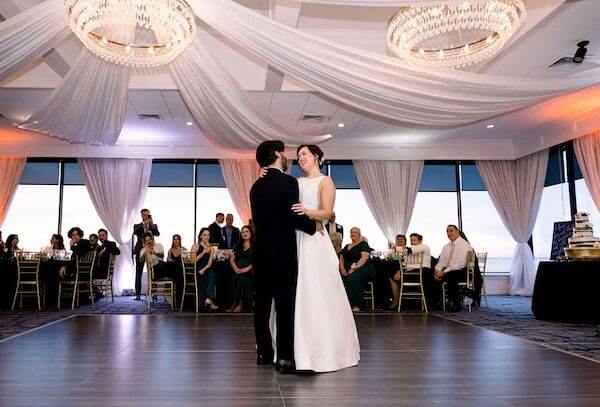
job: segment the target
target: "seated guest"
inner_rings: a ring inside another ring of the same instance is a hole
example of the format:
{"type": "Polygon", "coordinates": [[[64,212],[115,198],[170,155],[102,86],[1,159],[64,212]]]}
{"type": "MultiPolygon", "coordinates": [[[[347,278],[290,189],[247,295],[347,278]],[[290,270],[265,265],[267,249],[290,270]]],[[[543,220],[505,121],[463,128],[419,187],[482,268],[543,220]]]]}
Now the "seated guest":
{"type": "Polygon", "coordinates": [[[68,232],[68,236],[70,240],[70,249],[72,252],[71,263],[66,267],[62,267],[59,273],[60,278],[70,280],[75,278],[76,268],[76,262],[78,257],[82,257],[93,250],[92,249],[89,240],[82,238],[84,234],[83,230],[78,227],[73,227],[68,232]]]}
{"type": "Polygon", "coordinates": [[[409,252],[407,249],[407,240],[405,235],[403,234],[398,234],[396,237],[395,241],[395,245],[388,250],[388,257],[392,257],[394,254],[401,255],[407,254],[409,252]]]}
{"type": "Polygon", "coordinates": [[[224,240],[222,227],[220,226],[225,220],[225,215],[222,213],[217,213],[215,217],[215,222],[209,225],[208,229],[210,233],[210,244],[219,246],[219,247],[223,244],[224,240]]]}
{"type": "Polygon", "coordinates": [[[344,232],[343,227],[342,225],[336,223],[336,217],[335,212],[334,212],[328,222],[324,223],[323,226],[330,236],[333,236],[333,234],[338,233],[342,236],[342,241],[344,232]]]}
{"type": "Polygon", "coordinates": [[[252,255],[253,233],[250,226],[244,226],[241,230],[241,239],[234,249],[229,260],[234,273],[233,284],[233,305],[225,311],[237,313],[242,311],[249,312],[253,309],[253,291],[252,268],[252,255]]]}
{"type": "Polygon", "coordinates": [[[172,236],[172,243],[171,247],[168,252],[167,261],[172,262],[181,262],[182,258],[188,251],[185,247],[182,246],[181,241],[181,237],[178,233],[172,236]]]}
{"type": "Polygon", "coordinates": [[[198,293],[199,297],[199,302],[210,310],[217,310],[218,306],[214,304],[216,295],[214,270],[211,268],[214,255],[214,251],[210,243],[210,232],[208,228],[202,228],[198,236],[198,243],[193,244],[191,251],[192,261],[196,262],[196,267],[197,271],[200,276],[198,283],[199,287],[198,293]]]}
{"type": "Polygon", "coordinates": [[[7,258],[13,258],[17,256],[21,251],[22,250],[18,247],[19,239],[19,238],[17,234],[10,234],[7,238],[7,239],[4,246],[4,251],[3,256],[7,258]]]}
{"type": "Polygon", "coordinates": [[[343,238],[341,234],[336,232],[331,237],[332,244],[336,253],[339,257],[342,251],[343,238]]]}
{"type": "MultiPolygon", "coordinates": [[[[427,299],[427,288],[431,288],[432,273],[431,268],[431,258],[430,249],[427,245],[423,244],[423,239],[422,235],[415,233],[410,234],[411,248],[405,248],[405,252],[411,254],[423,253],[422,270],[424,291],[427,299]]],[[[391,287],[394,300],[389,309],[395,309],[398,307],[399,297],[399,284],[401,280],[401,275],[399,270],[390,280],[391,287]]],[[[411,270],[416,269],[416,265],[407,265],[407,270],[411,270]]],[[[432,302],[427,301],[428,305],[432,302]]]]}
{"type": "Polygon", "coordinates": [[[238,243],[240,239],[240,231],[237,227],[233,226],[234,218],[233,214],[227,214],[226,219],[226,224],[224,228],[223,226],[222,232],[224,240],[220,247],[222,249],[232,250],[238,243]]]}
{"type": "Polygon", "coordinates": [[[83,256],[93,250],[89,240],[83,238],[84,234],[83,230],[78,227],[72,227],[68,232],[68,237],[70,240],[70,249],[74,255],[79,256],[83,256]]]}
{"type": "Polygon", "coordinates": [[[363,241],[360,229],[355,227],[350,230],[351,243],[345,246],[340,255],[340,270],[351,306],[354,312],[360,311],[363,306],[363,295],[367,283],[375,278],[375,270],[370,261],[370,252],[372,251],[367,242],[363,241]]]}
{"type": "Polygon", "coordinates": [[[96,249],[96,265],[94,271],[94,279],[106,279],[107,277],[110,258],[111,255],[120,255],[121,253],[116,243],[108,240],[108,231],[105,229],[98,229],[98,239],[101,244],[96,249]]]}
{"type": "Polygon", "coordinates": [[[57,250],[65,250],[64,242],[64,238],[59,234],[53,234],[51,237],[50,241],[50,245],[43,248],[42,250],[42,254],[46,254],[47,255],[52,253],[52,251],[57,250]]]}
{"type": "Polygon", "coordinates": [[[467,257],[468,252],[473,250],[471,246],[457,226],[453,225],[448,225],[446,230],[447,236],[450,242],[443,247],[442,252],[435,267],[434,279],[447,283],[447,288],[449,307],[449,311],[460,311],[462,308],[462,299],[459,290],[458,282],[464,281],[466,275],[467,257]]]}
{"type": "Polygon", "coordinates": [[[89,236],[90,246],[92,250],[95,250],[101,245],[98,243],[99,239],[99,238],[97,234],[90,234],[89,236]]]}

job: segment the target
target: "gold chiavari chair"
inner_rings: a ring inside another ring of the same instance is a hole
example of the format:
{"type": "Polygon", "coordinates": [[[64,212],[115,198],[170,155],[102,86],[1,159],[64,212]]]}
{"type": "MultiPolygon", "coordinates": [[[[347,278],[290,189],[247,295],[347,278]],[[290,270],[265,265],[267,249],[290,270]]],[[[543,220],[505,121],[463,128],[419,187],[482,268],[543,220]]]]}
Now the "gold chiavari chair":
{"type": "Polygon", "coordinates": [[[486,285],[487,258],[488,254],[487,252],[479,252],[481,253],[477,253],[477,260],[481,274],[482,278],[482,295],[483,295],[486,307],[488,306],[487,292],[486,285]]]}
{"type": "Polygon", "coordinates": [[[401,308],[403,299],[412,300],[419,300],[421,303],[421,309],[428,315],[428,311],[424,292],[422,272],[423,266],[423,253],[405,255],[403,259],[400,260],[400,272],[401,274],[398,312],[401,312],[401,308]]]}
{"type": "Polygon", "coordinates": [[[114,302],[113,280],[115,264],[117,259],[117,255],[111,254],[109,259],[108,266],[107,274],[105,279],[93,279],[93,285],[94,293],[97,292],[102,293],[107,304],[109,296],[110,295],[111,302],[114,302]]]}
{"type": "Polygon", "coordinates": [[[367,282],[367,287],[364,291],[364,293],[363,300],[367,302],[370,306],[371,311],[375,311],[375,302],[374,285],[372,281],[367,282]]]}
{"type": "Polygon", "coordinates": [[[148,255],[146,258],[146,262],[148,283],[147,294],[146,298],[148,310],[150,309],[151,303],[155,297],[162,296],[169,301],[172,311],[174,307],[175,290],[174,289],[174,280],[165,278],[163,279],[156,279],[154,275],[154,266],[152,262],[152,256],[148,255]]]}
{"type": "Polygon", "coordinates": [[[196,263],[190,259],[188,260],[182,257],[183,279],[183,292],[181,298],[180,311],[183,310],[184,303],[187,296],[193,296],[195,301],[195,313],[199,314],[198,291],[197,272],[196,267],[196,263]]]}
{"type": "MultiPolygon", "coordinates": [[[[469,251],[467,254],[467,260],[465,281],[462,281],[458,283],[459,288],[465,289],[469,291],[474,291],[475,271],[476,253],[473,251],[469,251]]],[[[446,311],[447,293],[447,284],[444,282],[442,285],[442,300],[443,310],[446,311]]],[[[470,313],[472,310],[472,305],[469,301],[468,310],[470,313]]]]}
{"type": "Polygon", "coordinates": [[[79,306],[80,294],[87,293],[92,303],[92,306],[95,307],[93,295],[93,272],[96,253],[95,251],[91,251],[82,256],[77,256],[75,260],[76,271],[74,280],[61,280],[59,284],[57,307],[60,309],[61,299],[64,294],[72,296],[71,301],[71,309],[75,309],[75,305],[79,306]]]}
{"type": "Polygon", "coordinates": [[[41,311],[40,288],[39,274],[41,258],[41,253],[32,253],[27,252],[21,253],[17,256],[17,281],[15,293],[12,304],[11,311],[14,310],[17,298],[20,294],[20,307],[22,307],[23,296],[35,296],[37,299],[38,310],[41,311]]]}

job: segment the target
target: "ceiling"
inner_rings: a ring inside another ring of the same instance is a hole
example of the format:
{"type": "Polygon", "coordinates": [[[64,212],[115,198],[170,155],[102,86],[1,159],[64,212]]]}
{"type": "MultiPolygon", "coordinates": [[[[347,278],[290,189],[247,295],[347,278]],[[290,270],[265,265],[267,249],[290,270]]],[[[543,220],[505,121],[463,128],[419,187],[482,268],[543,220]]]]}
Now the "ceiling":
{"type": "MultiPolygon", "coordinates": [[[[332,140],[323,145],[327,158],[426,159],[470,159],[515,158],[578,136],[600,127],[600,86],[557,98],[539,105],[486,121],[452,129],[418,129],[370,116],[317,93],[270,67],[264,62],[204,27],[199,33],[212,52],[249,93],[256,105],[270,113],[285,126],[308,135],[332,134],[332,140]],[[328,120],[319,124],[303,121],[303,115],[324,115],[328,120]],[[493,123],[494,129],[485,128],[493,123]]],[[[74,145],[43,135],[18,129],[12,125],[28,118],[59,83],[81,51],[81,44],[72,35],[42,59],[0,85],[0,127],[0,154],[25,154],[29,156],[77,156],[222,157],[240,155],[213,146],[196,125],[186,126],[193,119],[169,75],[161,72],[134,76],[130,84],[125,125],[116,146],[104,147],[74,145]],[[141,120],[138,114],[159,114],[159,121],[141,120]]],[[[566,76],[596,68],[600,65],[600,8],[597,0],[525,0],[528,12],[524,26],[498,56],[469,70],[511,76],[566,76]],[[578,41],[591,40],[586,61],[582,64],[569,64],[548,68],[555,61],[564,56],[573,56],[578,41]]],[[[388,53],[385,47],[385,34],[388,21],[397,9],[318,5],[289,0],[238,0],[242,4],[288,25],[337,42],[377,53],[388,53]]],[[[0,15],[8,17],[40,2],[40,0],[1,0],[0,15]]]]}

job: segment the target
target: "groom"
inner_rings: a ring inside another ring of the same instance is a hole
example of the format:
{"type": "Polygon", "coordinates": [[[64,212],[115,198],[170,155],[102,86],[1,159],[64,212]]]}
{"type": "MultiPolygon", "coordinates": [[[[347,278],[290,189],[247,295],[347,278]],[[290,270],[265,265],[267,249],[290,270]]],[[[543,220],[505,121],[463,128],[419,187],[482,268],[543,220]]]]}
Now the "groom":
{"type": "Polygon", "coordinates": [[[297,180],[284,173],[287,169],[287,161],[284,155],[285,144],[280,141],[267,141],[260,144],[256,151],[256,159],[260,167],[267,167],[267,174],[255,182],[250,192],[252,216],[255,227],[255,241],[252,257],[256,293],[254,313],[254,320],[257,348],[257,365],[272,364],[274,354],[269,326],[270,311],[273,298],[275,302],[277,332],[276,342],[278,359],[275,368],[282,373],[290,373],[294,371],[294,310],[298,267],[295,229],[298,229],[312,235],[317,231],[317,223],[304,215],[297,215],[291,210],[292,205],[299,202],[299,189],[297,180]]]}

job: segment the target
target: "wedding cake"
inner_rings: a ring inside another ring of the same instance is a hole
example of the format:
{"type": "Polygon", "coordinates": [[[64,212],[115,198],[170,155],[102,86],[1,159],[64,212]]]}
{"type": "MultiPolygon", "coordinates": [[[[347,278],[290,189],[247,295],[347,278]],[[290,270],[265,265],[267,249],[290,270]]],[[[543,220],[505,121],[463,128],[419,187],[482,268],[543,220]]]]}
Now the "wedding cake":
{"type": "Polygon", "coordinates": [[[568,239],[569,248],[581,249],[594,248],[600,247],[600,238],[594,237],[593,230],[593,226],[589,219],[589,213],[580,212],[575,214],[575,225],[572,237],[568,239]]]}

